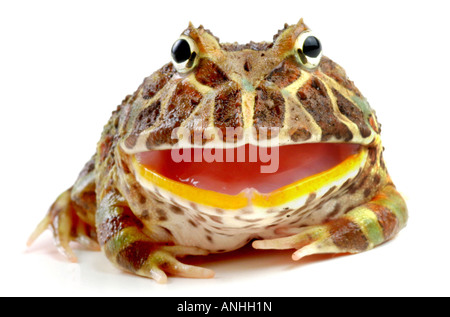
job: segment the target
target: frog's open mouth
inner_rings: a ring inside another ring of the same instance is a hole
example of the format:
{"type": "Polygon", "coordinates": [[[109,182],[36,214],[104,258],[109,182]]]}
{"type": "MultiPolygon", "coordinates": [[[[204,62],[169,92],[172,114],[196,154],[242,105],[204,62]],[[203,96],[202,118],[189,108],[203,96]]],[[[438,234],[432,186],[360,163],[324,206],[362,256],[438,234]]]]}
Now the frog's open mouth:
{"type": "Polygon", "coordinates": [[[274,148],[262,148],[252,145],[244,145],[238,148],[205,150],[201,149],[161,150],[144,152],[136,155],[139,162],[148,169],[153,171],[166,178],[189,185],[230,195],[235,195],[248,188],[253,188],[261,193],[268,193],[307,177],[327,170],[337,165],[350,156],[357,153],[360,146],[353,144],[340,144],[312,143],[283,146],[274,148]]]}
{"type": "MultiPolygon", "coordinates": [[[[250,198],[254,204],[277,204],[282,203],[323,187],[337,181],[348,178],[348,175],[356,173],[365,161],[366,147],[357,144],[337,143],[310,143],[304,144],[287,145],[274,148],[262,148],[248,144],[237,148],[227,149],[199,149],[157,150],[138,153],[134,156],[133,165],[140,178],[156,186],[193,201],[199,199],[201,203],[215,206],[224,204],[230,208],[238,204],[239,197],[246,201],[250,198]],[[275,199],[280,202],[267,202],[275,199]],[[232,204],[228,205],[229,200],[233,200],[232,204]],[[249,192],[253,193],[249,198],[249,192]],[[206,195],[210,198],[205,200],[206,195]]],[[[247,205],[243,200],[242,204],[247,205]]]]}

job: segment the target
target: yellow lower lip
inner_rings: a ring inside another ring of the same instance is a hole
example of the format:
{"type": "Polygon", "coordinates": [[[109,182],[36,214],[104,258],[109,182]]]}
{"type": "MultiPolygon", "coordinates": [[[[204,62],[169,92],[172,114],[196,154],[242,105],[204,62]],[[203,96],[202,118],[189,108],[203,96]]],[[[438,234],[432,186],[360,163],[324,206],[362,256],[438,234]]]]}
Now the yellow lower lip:
{"type": "Polygon", "coordinates": [[[254,190],[246,192],[244,191],[236,195],[230,195],[209,190],[199,188],[169,179],[145,167],[139,163],[135,156],[132,156],[132,167],[136,172],[136,176],[140,182],[150,185],[169,192],[174,195],[194,203],[211,207],[229,210],[236,210],[251,206],[262,208],[270,208],[284,205],[318,190],[332,185],[355,174],[364,163],[367,157],[367,149],[363,147],[358,153],[350,156],[340,164],[330,169],[314,175],[305,178],[285,186],[266,194],[262,194],[254,190]]]}

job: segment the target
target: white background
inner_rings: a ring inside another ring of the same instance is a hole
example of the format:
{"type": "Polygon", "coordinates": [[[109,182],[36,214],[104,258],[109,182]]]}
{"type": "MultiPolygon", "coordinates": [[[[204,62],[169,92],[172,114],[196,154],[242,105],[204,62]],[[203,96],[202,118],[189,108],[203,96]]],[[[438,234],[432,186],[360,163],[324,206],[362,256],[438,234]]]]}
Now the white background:
{"type": "Polygon", "coordinates": [[[450,296],[449,251],[450,194],[448,160],[450,108],[449,94],[450,48],[448,37],[450,26],[446,1],[260,1],[77,1],[2,1],[0,5],[0,127],[1,145],[0,296],[26,295],[155,296],[450,296]],[[83,165],[93,153],[102,129],[110,114],[126,95],[134,92],[143,79],[168,61],[171,45],[191,21],[197,26],[202,23],[224,42],[272,41],[272,37],[285,23],[294,24],[301,17],[320,36],[325,54],[343,66],[376,111],[381,124],[387,165],[396,185],[406,198],[410,213],[409,225],[393,241],[366,253],[349,256],[318,256],[295,263],[290,260],[291,251],[258,252],[247,249],[236,254],[209,257],[197,262],[216,271],[216,278],[209,280],[173,278],[165,285],[117,271],[100,253],[75,248],[78,264],[69,263],[54,250],[50,232],[46,232],[29,250],[24,246],[28,236],[58,194],[73,183],[83,165]]]}

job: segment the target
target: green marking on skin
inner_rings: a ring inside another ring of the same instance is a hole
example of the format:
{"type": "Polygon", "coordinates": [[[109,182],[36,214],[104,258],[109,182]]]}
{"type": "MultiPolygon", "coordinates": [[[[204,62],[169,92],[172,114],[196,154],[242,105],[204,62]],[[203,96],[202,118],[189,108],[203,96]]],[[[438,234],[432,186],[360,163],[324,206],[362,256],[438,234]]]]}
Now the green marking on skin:
{"type": "Polygon", "coordinates": [[[126,227],[121,230],[117,233],[112,236],[107,242],[104,247],[107,254],[114,256],[118,254],[122,250],[126,247],[137,241],[146,240],[146,238],[137,228],[133,227],[126,227]]]}
{"type": "Polygon", "coordinates": [[[246,79],[244,79],[246,78],[242,79],[242,85],[245,90],[249,92],[253,92],[255,89],[251,83],[246,79]]]}
{"type": "Polygon", "coordinates": [[[370,243],[374,246],[379,244],[383,242],[384,240],[383,230],[382,229],[375,214],[369,209],[364,207],[360,207],[353,210],[345,216],[350,219],[357,224],[358,224],[361,229],[366,235],[370,243]]]}
{"type": "Polygon", "coordinates": [[[352,99],[358,106],[362,111],[367,122],[368,117],[372,114],[373,111],[369,104],[365,98],[361,98],[355,95],[355,96],[352,97],[352,99]]]}
{"type": "Polygon", "coordinates": [[[360,108],[364,115],[364,120],[371,130],[373,130],[372,126],[369,121],[369,118],[373,112],[373,111],[369,104],[365,98],[357,97],[359,96],[354,95],[351,99],[356,103],[359,108],[360,108]]]}
{"type": "Polygon", "coordinates": [[[360,108],[363,112],[363,113],[368,115],[368,114],[372,113],[372,110],[369,104],[365,98],[360,98],[359,96],[355,95],[352,98],[352,99],[360,108]]]}

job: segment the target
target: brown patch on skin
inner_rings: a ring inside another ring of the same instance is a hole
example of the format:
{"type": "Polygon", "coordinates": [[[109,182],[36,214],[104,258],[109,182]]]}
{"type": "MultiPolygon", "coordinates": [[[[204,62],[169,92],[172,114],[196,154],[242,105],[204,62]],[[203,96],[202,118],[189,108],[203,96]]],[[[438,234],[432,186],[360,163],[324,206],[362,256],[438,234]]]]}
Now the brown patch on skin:
{"type": "Polygon", "coordinates": [[[127,164],[124,160],[121,160],[120,162],[120,166],[122,170],[125,174],[130,174],[131,172],[127,164]]]}
{"type": "Polygon", "coordinates": [[[207,228],[203,228],[204,230],[207,234],[211,234],[212,232],[208,229],[207,228]]]}
{"type": "Polygon", "coordinates": [[[369,147],[368,150],[368,154],[369,160],[371,165],[374,165],[376,162],[378,157],[377,154],[377,148],[375,147],[369,147]]]}
{"type": "Polygon", "coordinates": [[[150,242],[146,241],[135,241],[119,252],[116,257],[117,264],[129,271],[133,272],[137,271],[144,265],[154,248],[154,244],[150,242]]]}
{"type": "Polygon", "coordinates": [[[201,58],[197,67],[195,76],[198,82],[209,87],[214,88],[227,82],[229,79],[225,73],[213,62],[207,59],[201,58]]]}
{"type": "Polygon", "coordinates": [[[243,67],[246,72],[248,72],[252,69],[251,65],[247,59],[246,62],[245,62],[243,67]]]}
{"type": "Polygon", "coordinates": [[[222,217],[213,215],[208,215],[209,218],[213,221],[220,224],[224,223],[222,221],[222,217]]]}
{"type": "Polygon", "coordinates": [[[340,66],[327,57],[322,55],[320,66],[320,70],[326,75],[332,78],[338,83],[348,89],[354,93],[359,97],[362,97],[361,93],[351,80],[349,80],[346,74],[344,69],[340,66]]]}
{"type": "Polygon", "coordinates": [[[269,139],[278,135],[278,130],[283,127],[285,108],[285,101],[280,91],[271,88],[263,84],[256,89],[255,106],[253,119],[254,125],[256,129],[257,139],[260,139],[260,128],[267,128],[267,137],[269,139]],[[278,129],[272,130],[269,128],[278,128],[278,129]]]}
{"type": "Polygon", "coordinates": [[[370,128],[367,125],[364,119],[364,115],[362,111],[355,105],[341,94],[337,90],[333,88],[332,90],[334,95],[335,95],[338,107],[341,113],[349,119],[356,124],[362,136],[362,137],[366,137],[370,136],[371,132],[370,128]]]}
{"type": "Polygon", "coordinates": [[[381,176],[378,174],[376,174],[373,179],[373,181],[374,185],[378,185],[381,181],[381,176]]]}
{"type": "Polygon", "coordinates": [[[298,64],[293,56],[286,59],[271,72],[266,78],[266,80],[272,82],[280,88],[283,88],[291,84],[298,79],[301,75],[301,71],[298,64]]]}
{"type": "Polygon", "coordinates": [[[297,91],[297,97],[303,106],[318,124],[322,131],[322,141],[328,141],[333,135],[338,139],[343,139],[344,141],[348,141],[352,139],[353,135],[346,125],[336,118],[333,112],[332,104],[324,85],[318,78],[313,77],[297,91]]]}
{"type": "Polygon", "coordinates": [[[175,128],[179,127],[184,120],[190,115],[201,101],[203,96],[187,81],[180,81],[177,86],[170,100],[169,100],[167,108],[164,114],[160,119],[160,125],[151,132],[146,143],[147,148],[150,149],[155,145],[167,143],[168,144],[174,144],[179,141],[176,138],[172,139],[172,132],[175,128]]]}
{"type": "Polygon", "coordinates": [[[311,134],[307,129],[303,128],[298,128],[300,129],[294,130],[293,132],[289,132],[291,133],[290,136],[293,141],[296,142],[303,140],[309,140],[307,139],[311,138],[311,134]]]}
{"type": "Polygon", "coordinates": [[[362,231],[358,225],[347,219],[343,218],[338,218],[338,219],[331,221],[326,224],[328,227],[329,232],[334,244],[344,252],[357,252],[366,250],[369,245],[367,239],[362,231]]]}
{"type": "Polygon", "coordinates": [[[200,222],[207,222],[205,221],[207,220],[200,215],[198,214],[194,216],[197,221],[200,222]]]}
{"type": "Polygon", "coordinates": [[[380,167],[384,170],[386,170],[386,166],[383,158],[383,154],[381,152],[379,161],[380,163],[380,167]]]}
{"type": "Polygon", "coordinates": [[[137,219],[134,215],[129,207],[123,207],[123,213],[115,217],[109,218],[104,222],[98,225],[98,243],[102,246],[110,239],[115,235],[119,233],[123,229],[129,227],[135,227],[139,229],[143,228],[142,222],[137,219]]]}
{"type": "MultiPolygon", "coordinates": [[[[239,132],[235,135],[227,135],[226,128],[242,128],[243,126],[242,108],[241,99],[241,92],[235,83],[227,85],[221,89],[215,98],[214,119],[214,125],[221,130],[223,137],[223,141],[230,142],[235,142],[243,137],[243,131],[239,132]]],[[[231,129],[235,132],[237,130],[231,129]]]]}
{"type": "Polygon", "coordinates": [[[145,210],[143,210],[140,216],[140,218],[148,221],[150,218],[149,212],[146,208],[145,210]]]}
{"type": "Polygon", "coordinates": [[[350,183],[353,179],[354,178],[350,178],[346,180],[341,186],[340,190],[345,189],[350,183]]]}
{"type": "Polygon", "coordinates": [[[378,222],[382,228],[385,240],[392,238],[398,230],[398,224],[399,226],[398,220],[395,215],[385,206],[373,203],[366,203],[366,207],[373,211],[377,217],[378,222]]]}
{"type": "Polygon", "coordinates": [[[155,123],[159,116],[161,108],[161,104],[160,100],[156,100],[150,105],[141,111],[136,118],[134,127],[132,131],[125,141],[125,145],[129,148],[131,148],[135,146],[138,137],[141,132],[151,127],[155,123]]]}
{"type": "Polygon", "coordinates": [[[159,208],[158,208],[155,210],[158,215],[158,220],[161,221],[166,221],[168,219],[167,216],[166,212],[163,210],[159,208]]]}
{"type": "Polygon", "coordinates": [[[194,210],[199,213],[200,212],[197,207],[197,206],[194,202],[190,202],[189,206],[194,210]]]}
{"type": "Polygon", "coordinates": [[[147,200],[145,196],[140,193],[137,193],[138,197],[138,200],[139,204],[143,205],[144,204],[148,201],[147,200]]]}
{"type": "Polygon", "coordinates": [[[126,138],[124,142],[125,146],[131,149],[132,148],[136,145],[138,137],[137,135],[132,134],[126,138]]]}
{"type": "Polygon", "coordinates": [[[160,69],[145,79],[143,83],[143,88],[142,97],[145,99],[149,99],[153,97],[158,91],[164,87],[171,78],[176,72],[176,70],[171,62],[167,64],[160,69]]]}
{"type": "Polygon", "coordinates": [[[196,223],[191,219],[187,221],[189,222],[188,223],[192,225],[193,227],[197,227],[199,225],[196,223]]]}
{"type": "Polygon", "coordinates": [[[179,215],[183,215],[184,213],[184,212],[180,207],[173,205],[171,207],[170,205],[170,210],[174,213],[179,215]]]}

